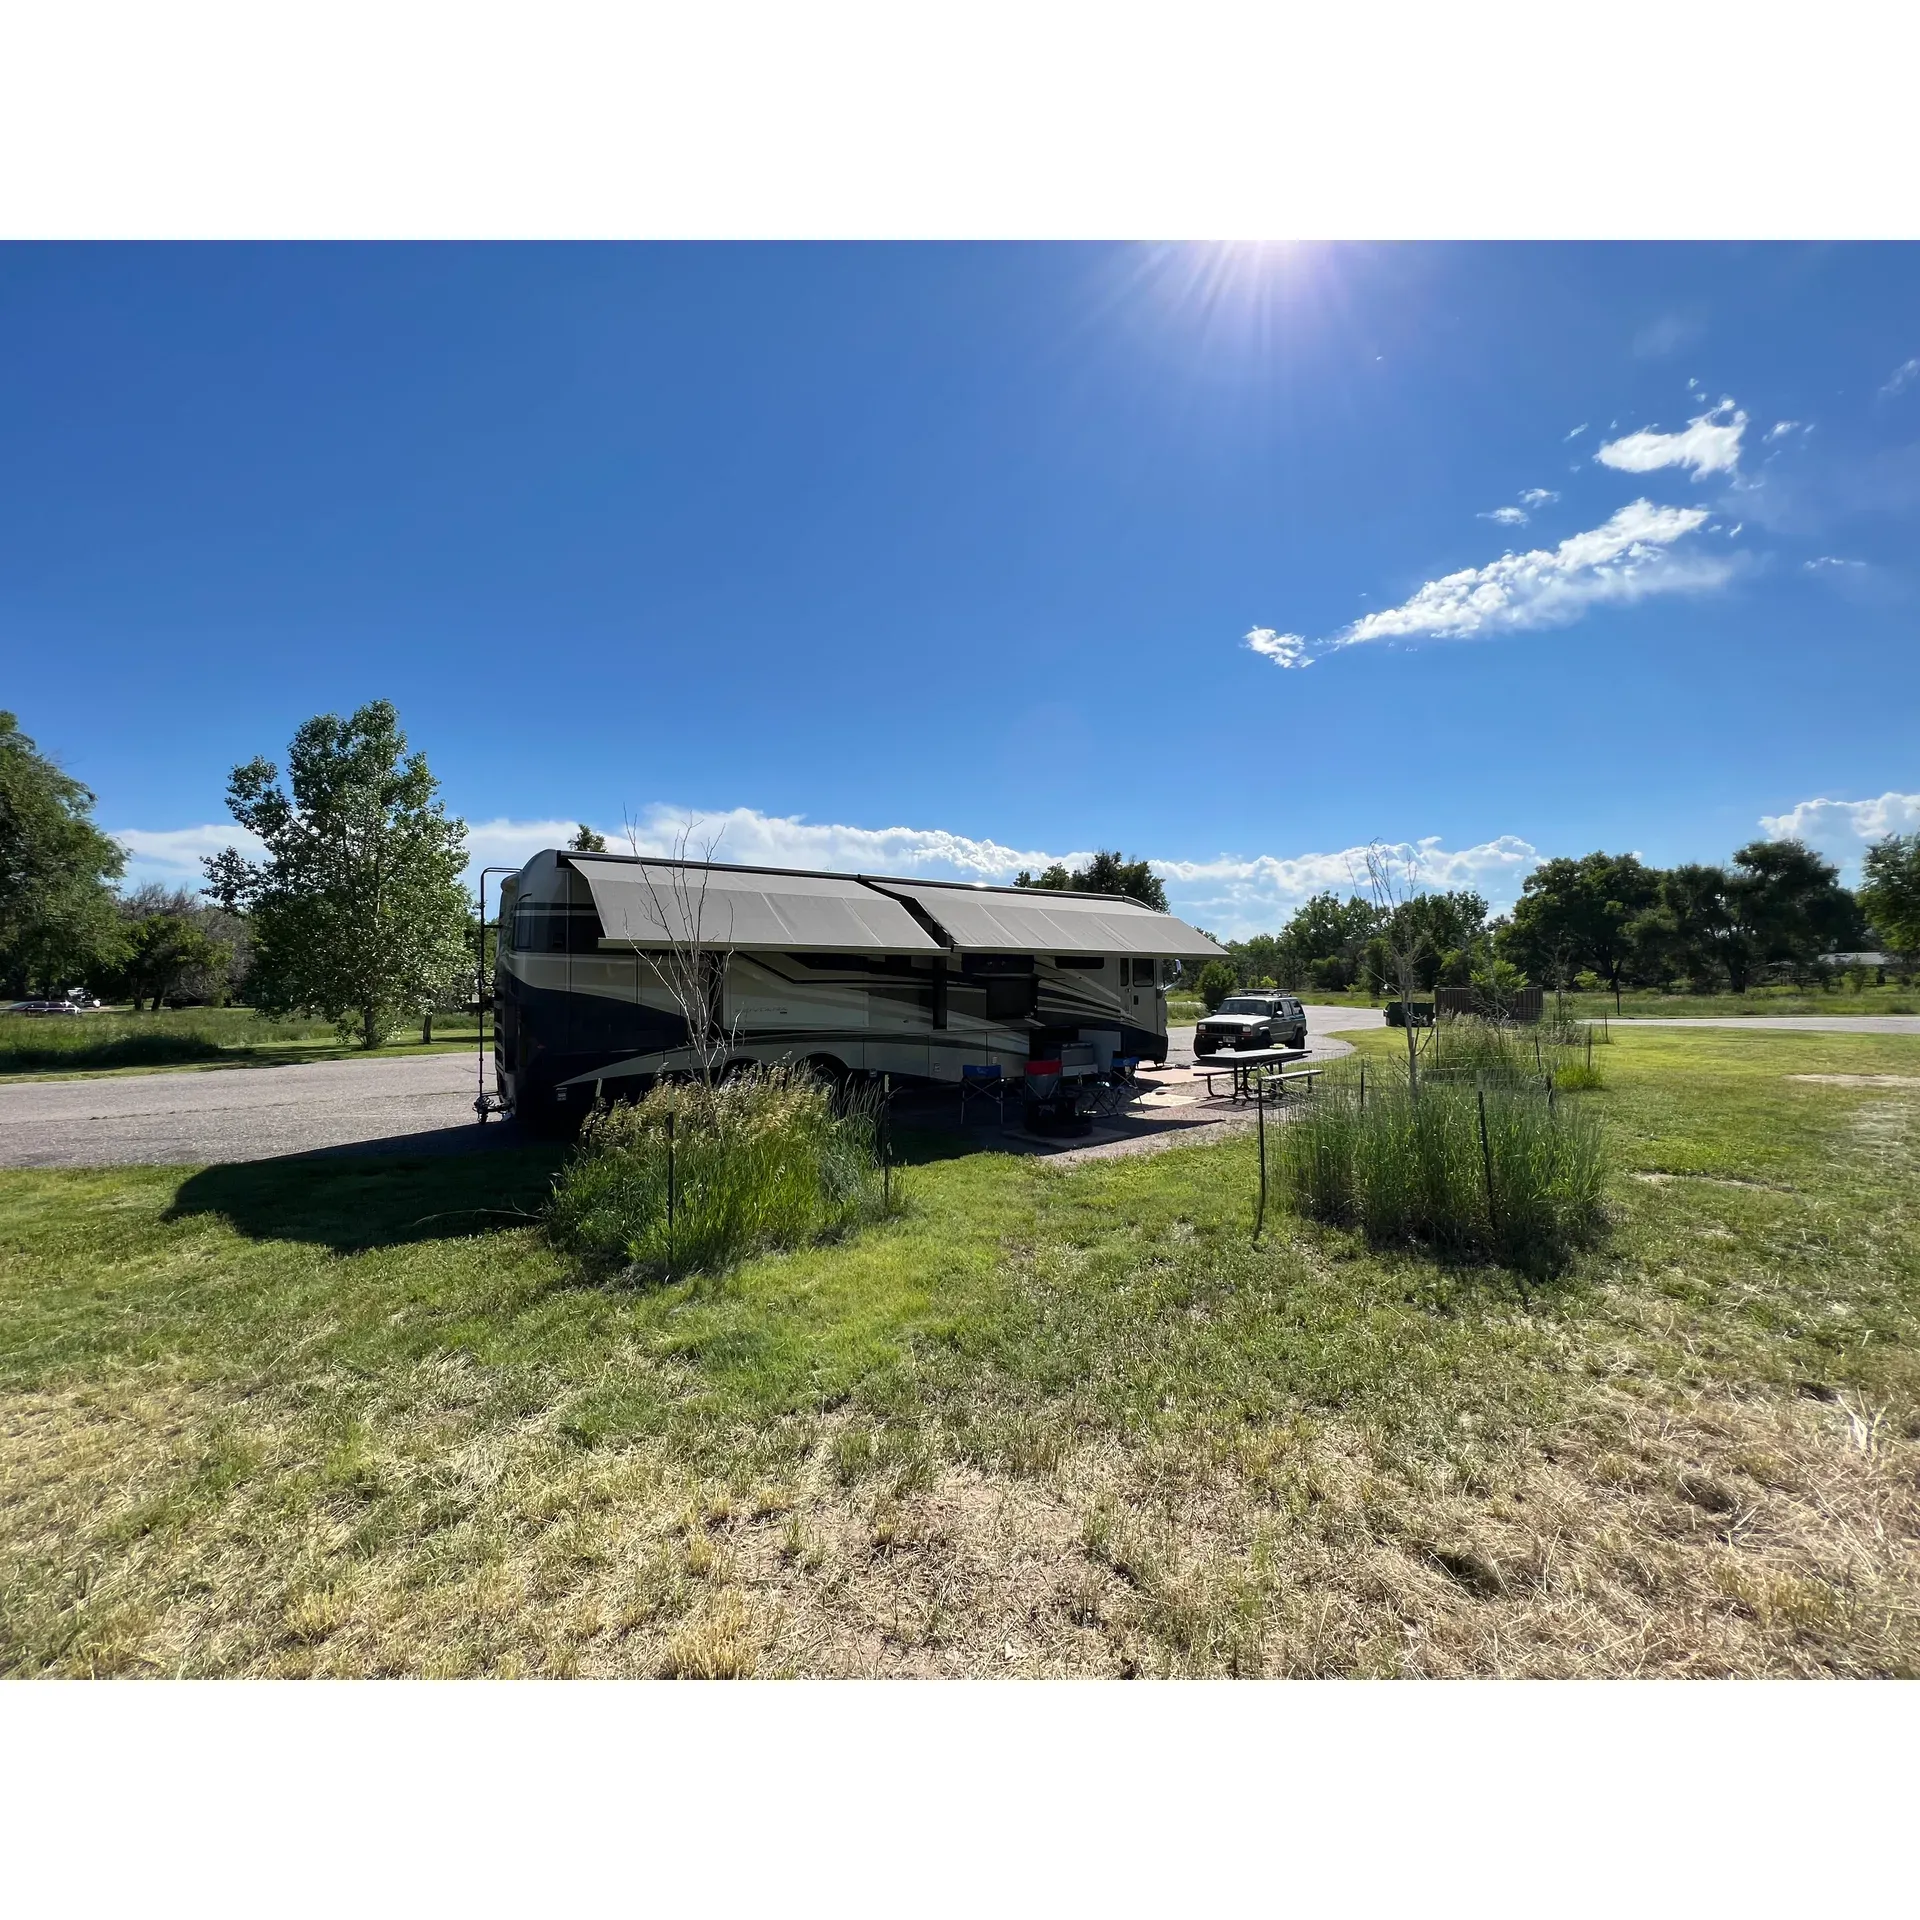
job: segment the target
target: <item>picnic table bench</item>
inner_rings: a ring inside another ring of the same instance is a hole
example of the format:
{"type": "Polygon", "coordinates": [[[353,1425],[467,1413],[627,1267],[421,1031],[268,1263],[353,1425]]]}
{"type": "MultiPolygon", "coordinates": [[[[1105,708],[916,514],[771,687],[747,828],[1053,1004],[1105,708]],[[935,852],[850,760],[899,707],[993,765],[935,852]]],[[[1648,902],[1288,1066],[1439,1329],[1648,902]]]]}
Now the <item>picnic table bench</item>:
{"type": "MultiPolygon", "coordinates": [[[[1256,1100],[1260,1083],[1274,1073],[1309,1057],[1306,1048],[1265,1048],[1195,1057],[1191,1072],[1206,1079],[1209,1098],[1213,1097],[1215,1075],[1232,1074],[1231,1098],[1235,1103],[1256,1100]]],[[[1321,1068],[1306,1070],[1309,1078],[1321,1068]]]]}

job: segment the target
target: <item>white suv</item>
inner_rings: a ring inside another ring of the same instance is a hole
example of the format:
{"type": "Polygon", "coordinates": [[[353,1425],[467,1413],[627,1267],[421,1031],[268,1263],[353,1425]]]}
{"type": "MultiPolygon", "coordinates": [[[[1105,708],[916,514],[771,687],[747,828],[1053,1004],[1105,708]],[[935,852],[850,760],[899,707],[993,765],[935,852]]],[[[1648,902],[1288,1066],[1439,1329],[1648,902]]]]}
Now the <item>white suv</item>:
{"type": "Polygon", "coordinates": [[[1270,1047],[1304,1047],[1308,1033],[1303,1007],[1294,996],[1268,991],[1242,992],[1227,996],[1217,1011],[1197,1023],[1193,1050],[1198,1058],[1223,1050],[1244,1051],[1270,1047]]]}

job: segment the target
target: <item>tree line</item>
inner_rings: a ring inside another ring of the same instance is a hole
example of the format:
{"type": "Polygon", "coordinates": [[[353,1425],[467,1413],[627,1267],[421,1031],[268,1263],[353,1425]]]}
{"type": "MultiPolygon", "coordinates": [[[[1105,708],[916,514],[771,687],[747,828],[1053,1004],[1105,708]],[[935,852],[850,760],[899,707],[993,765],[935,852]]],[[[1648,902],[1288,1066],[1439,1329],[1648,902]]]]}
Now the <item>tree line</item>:
{"type": "Polygon", "coordinates": [[[0,713],[0,983],[13,998],[81,987],[134,1005],[241,1000],[269,1014],[316,1013],[368,1048],[403,1023],[463,997],[474,974],[475,903],[461,880],[467,859],[465,822],[447,814],[424,755],[410,751],[392,704],[376,700],[347,717],[320,715],[301,726],[291,743],[285,772],[263,757],[234,769],[226,791],[230,812],[262,845],[257,858],[232,847],[207,860],[202,891],[148,885],[120,893],[126,854],[93,820],[94,795],[40,750],[12,713],[0,713]]]}
{"type": "MultiPolygon", "coordinates": [[[[424,755],[410,750],[392,704],[376,700],[347,717],[316,715],[294,734],[284,771],[263,757],[234,768],[226,792],[233,818],[262,844],[258,858],[231,847],[207,861],[203,891],[148,885],[120,892],[126,855],[92,820],[94,796],[0,711],[0,984],[12,998],[81,986],[138,1005],[238,999],[270,1013],[317,1012],[370,1048],[403,1021],[464,997],[473,970],[476,903],[465,889],[466,823],[447,814],[424,755]]],[[[1507,991],[1524,984],[1742,990],[1782,969],[1797,980],[1831,976],[1828,955],[1879,948],[1910,964],[1920,952],[1920,833],[1887,836],[1868,850],[1858,891],[1841,886],[1837,868],[1797,840],[1752,841],[1723,865],[1646,866],[1633,854],[1552,858],[1527,877],[1511,915],[1495,918],[1477,891],[1371,888],[1372,897],[1323,892],[1305,903],[1279,932],[1227,943],[1229,958],[1202,973],[1203,993],[1266,982],[1296,990],[1446,984],[1507,991]]],[[[1016,886],[1120,894],[1165,912],[1167,895],[1148,862],[1102,850],[1083,868],[1020,872],[1016,886]]],[[[583,825],[573,845],[595,851],[604,844],[583,825]]]]}
{"type": "Polygon", "coordinates": [[[1379,989],[1399,980],[1395,956],[1409,954],[1418,989],[1476,985],[1496,995],[1529,984],[1560,990],[1588,988],[1743,992],[1765,978],[1832,981],[1834,954],[1884,950],[1909,970],[1920,955],[1920,833],[1888,836],[1867,850],[1860,889],[1842,886],[1838,868],[1798,840],[1754,841],[1740,848],[1725,866],[1691,862],[1662,870],[1625,853],[1550,858],[1527,877],[1511,914],[1495,918],[1483,896],[1469,889],[1419,892],[1395,902],[1323,891],[1299,908],[1279,932],[1226,943],[1230,959],[1202,992],[1266,983],[1294,990],[1379,989]]]}

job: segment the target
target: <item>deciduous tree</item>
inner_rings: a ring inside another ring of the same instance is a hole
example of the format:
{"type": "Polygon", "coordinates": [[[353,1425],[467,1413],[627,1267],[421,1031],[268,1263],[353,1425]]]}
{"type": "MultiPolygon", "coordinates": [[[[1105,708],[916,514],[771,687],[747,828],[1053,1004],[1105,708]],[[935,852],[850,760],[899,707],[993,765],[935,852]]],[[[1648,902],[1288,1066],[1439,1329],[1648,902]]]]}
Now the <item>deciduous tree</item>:
{"type": "Polygon", "coordinates": [[[266,856],[256,862],[232,847],[206,862],[210,891],[224,907],[248,915],[253,945],[252,997],[266,1012],[316,1010],[371,1049],[405,1016],[431,1007],[470,963],[467,947],[472,905],[460,879],[466,861],[465,822],[447,816],[423,754],[410,753],[392,704],[376,700],[344,720],[330,713],[305,722],[291,742],[285,790],[274,763],[261,758],[235,769],[227,793],[233,817],[262,841],[266,856]]]}
{"type": "Polygon", "coordinates": [[[1857,898],[1883,944],[1904,956],[1920,953],[1920,831],[1907,835],[1889,835],[1869,848],[1863,860],[1863,883],[1857,898]]]}
{"type": "Polygon", "coordinates": [[[1146,859],[1127,863],[1118,851],[1096,851],[1085,869],[1071,871],[1057,863],[1045,869],[1037,878],[1024,868],[1015,876],[1016,887],[1109,894],[1131,898],[1159,912],[1169,911],[1164,886],[1146,859]]]}
{"type": "Polygon", "coordinates": [[[1860,948],[1867,930],[1859,902],[1839,883],[1838,868],[1796,839],[1754,841],[1734,854],[1730,896],[1760,964],[1788,965],[1804,979],[1824,953],[1860,948]]]}
{"type": "Polygon", "coordinates": [[[40,752],[11,712],[0,711],[0,979],[11,994],[54,990],[90,972],[117,949],[119,929],[111,883],[122,872],[126,855],[90,818],[95,796],[40,752]]]}

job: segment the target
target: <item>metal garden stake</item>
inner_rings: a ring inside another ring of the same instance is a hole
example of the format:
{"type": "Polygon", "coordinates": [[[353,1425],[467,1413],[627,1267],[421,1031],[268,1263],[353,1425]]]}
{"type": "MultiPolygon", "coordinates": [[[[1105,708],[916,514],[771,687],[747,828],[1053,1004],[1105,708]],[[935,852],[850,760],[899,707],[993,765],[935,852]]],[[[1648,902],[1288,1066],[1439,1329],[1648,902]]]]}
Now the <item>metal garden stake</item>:
{"type": "Polygon", "coordinates": [[[1495,1200],[1484,1092],[1484,1088],[1477,1088],[1478,1125],[1490,1219],[1494,1233],[1498,1235],[1499,1225],[1495,1200]]]}
{"type": "Polygon", "coordinates": [[[1264,1120],[1265,1098],[1265,1078],[1261,1077],[1255,1080],[1259,1161],[1259,1201],[1253,1240],[1257,1244],[1264,1220],[1264,1211],[1267,1199],[1267,1152],[1264,1120]]]}

